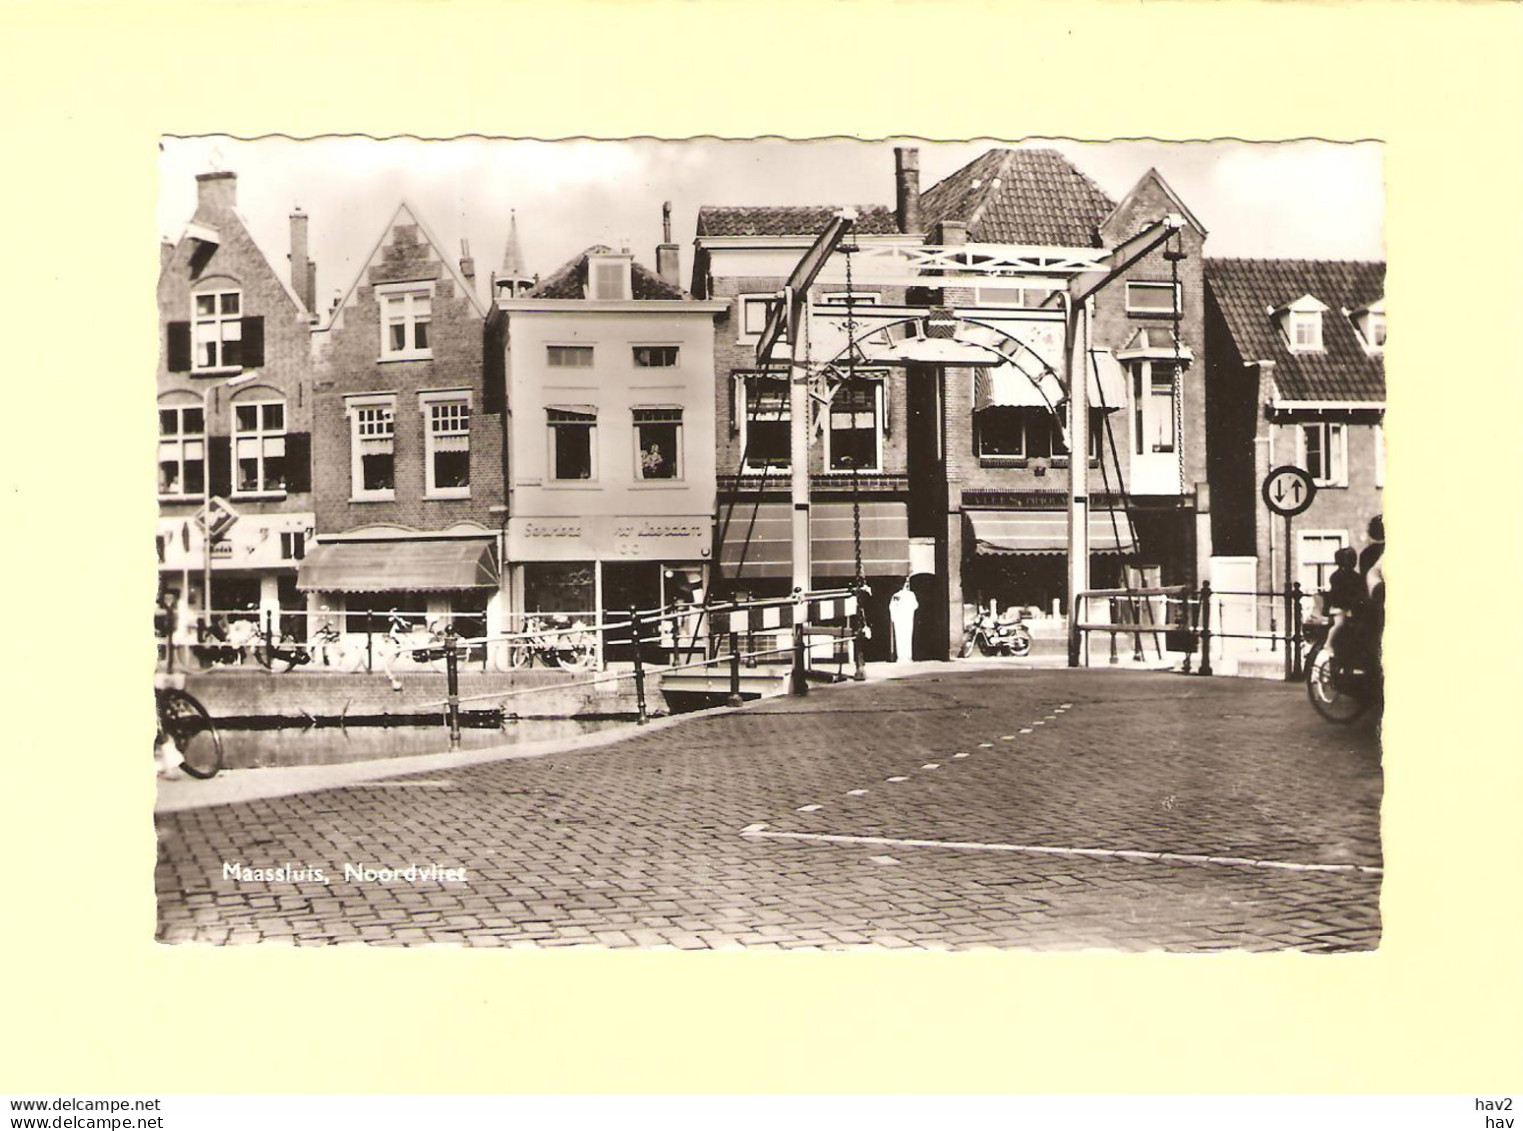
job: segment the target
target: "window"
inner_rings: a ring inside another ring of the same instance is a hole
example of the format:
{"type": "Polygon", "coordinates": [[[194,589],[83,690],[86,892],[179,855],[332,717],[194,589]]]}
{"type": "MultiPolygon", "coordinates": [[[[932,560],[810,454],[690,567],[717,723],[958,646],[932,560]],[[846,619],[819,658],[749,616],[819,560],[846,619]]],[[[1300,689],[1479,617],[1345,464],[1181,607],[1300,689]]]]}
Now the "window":
{"type": "Polygon", "coordinates": [[[1328,581],[1336,567],[1334,559],[1337,550],[1347,545],[1347,534],[1342,531],[1310,531],[1297,533],[1297,578],[1304,594],[1321,593],[1327,589],[1328,581]]]}
{"type": "Polygon", "coordinates": [[[1133,364],[1133,419],[1134,449],[1136,454],[1171,453],[1175,450],[1176,389],[1179,370],[1174,364],[1157,361],[1141,361],[1133,364]]]}
{"type": "MultiPolygon", "coordinates": [[[[1024,461],[1036,458],[1066,457],[1070,454],[1057,420],[1048,409],[1037,407],[990,406],[975,413],[975,439],[980,460],[993,465],[1023,465],[1024,461]]],[[[1092,462],[1099,459],[1106,413],[1100,409],[1090,409],[1089,457],[1092,462]]]]}
{"type": "Polygon", "coordinates": [[[637,408],[633,410],[637,452],[637,478],[643,480],[675,480],[681,477],[682,408],[637,408]]]}
{"type": "Polygon", "coordinates": [[[351,452],[352,498],[359,500],[393,499],[395,484],[394,428],[395,420],[395,403],[392,397],[375,398],[353,399],[348,406],[351,425],[351,452]]]}
{"type": "Polygon", "coordinates": [[[836,390],[829,404],[827,436],[826,466],[832,470],[877,471],[881,469],[882,413],[882,381],[875,379],[868,380],[859,378],[854,386],[844,384],[836,390]]]}
{"type": "Polygon", "coordinates": [[[636,367],[645,368],[669,368],[678,366],[679,349],[675,346],[634,346],[633,351],[633,359],[636,367]]]}
{"type": "Polygon", "coordinates": [[[420,393],[419,402],[424,419],[425,461],[425,492],[428,497],[443,498],[464,498],[469,496],[470,478],[470,433],[471,403],[467,393],[420,393]]]}
{"type": "Polygon", "coordinates": [[[286,489],[286,434],[283,401],[239,402],[233,405],[234,484],[236,493],[244,494],[282,492],[286,489]]]}
{"type": "Polygon", "coordinates": [[[1057,288],[1047,285],[1035,284],[1020,286],[1001,286],[979,287],[975,289],[976,305],[985,306],[1024,308],[1041,308],[1057,288]]]}
{"type": "Polygon", "coordinates": [[[1379,303],[1357,314],[1353,320],[1367,350],[1371,353],[1378,353],[1382,351],[1386,340],[1386,318],[1383,308],[1383,303],[1379,303]]]}
{"type": "Polygon", "coordinates": [[[1374,453],[1374,483],[1377,488],[1383,488],[1386,468],[1386,456],[1382,425],[1375,425],[1373,429],[1374,453]]]}
{"type": "Polygon", "coordinates": [[[594,359],[594,348],[590,346],[580,346],[552,345],[547,347],[547,365],[552,368],[592,368],[594,359]]]}
{"type": "Polygon", "coordinates": [[[551,479],[564,481],[589,480],[595,478],[594,437],[597,418],[595,409],[584,406],[580,408],[548,408],[547,414],[550,437],[551,479]]]}
{"type": "Polygon", "coordinates": [[[159,495],[169,497],[199,497],[205,492],[205,432],[203,407],[197,404],[175,407],[161,407],[159,411],[159,495]]]}
{"type": "Polygon", "coordinates": [[[854,291],[850,292],[836,292],[826,293],[821,296],[821,301],[825,303],[859,305],[879,305],[883,297],[877,292],[854,291]]]}
{"type": "Polygon", "coordinates": [[[791,414],[787,378],[762,374],[745,374],[737,376],[735,401],[737,430],[744,455],[743,470],[756,471],[763,469],[786,470],[790,464],[790,443],[791,414]]]}
{"type": "Polygon", "coordinates": [[[737,341],[742,342],[759,337],[765,329],[771,304],[776,298],[771,295],[740,295],[737,301],[740,314],[737,330],[737,341]]]}
{"type": "Polygon", "coordinates": [[[303,560],[305,555],[305,534],[300,531],[288,531],[280,533],[280,551],[282,560],[295,561],[303,560]]]}
{"type": "Polygon", "coordinates": [[[194,369],[199,370],[242,367],[242,353],[241,293],[236,290],[195,294],[192,299],[193,309],[194,369]]]}
{"type": "Polygon", "coordinates": [[[1182,288],[1176,286],[1173,282],[1129,281],[1126,285],[1127,312],[1132,313],[1172,316],[1180,312],[1182,288]]]}
{"type": "Polygon", "coordinates": [[[1289,332],[1291,348],[1296,351],[1317,351],[1322,349],[1321,313],[1317,311],[1292,311],[1289,316],[1289,332]]]}
{"type": "Polygon", "coordinates": [[[1301,464],[1319,487],[1347,487],[1347,455],[1345,426],[1341,423],[1318,422],[1300,425],[1301,464]]]}
{"type": "MultiPolygon", "coordinates": [[[[1089,452],[1089,460],[1093,463],[1102,459],[1104,433],[1108,414],[1106,410],[1092,407],[1089,411],[1088,446],[1089,452]]],[[[1061,430],[1054,429],[1052,436],[1052,446],[1054,455],[1067,457],[1070,453],[1061,430]]],[[[1068,423],[1067,405],[1063,405],[1064,425],[1068,423]]]]}
{"type": "Polygon", "coordinates": [[[431,359],[431,308],[433,284],[378,285],[376,292],[381,311],[382,346],[381,360],[431,359]]]}

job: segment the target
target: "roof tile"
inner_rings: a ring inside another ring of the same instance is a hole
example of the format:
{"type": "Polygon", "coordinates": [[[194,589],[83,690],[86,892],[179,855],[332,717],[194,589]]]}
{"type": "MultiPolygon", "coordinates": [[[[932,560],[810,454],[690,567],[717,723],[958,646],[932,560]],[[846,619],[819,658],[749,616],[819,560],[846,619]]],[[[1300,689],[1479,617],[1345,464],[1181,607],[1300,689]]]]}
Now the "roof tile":
{"type": "MultiPolygon", "coordinates": [[[[844,206],[703,206],[699,212],[696,232],[697,236],[813,236],[822,231],[844,206]]],[[[898,231],[894,210],[881,205],[860,205],[855,207],[858,214],[856,232],[866,235],[891,234],[898,231]]]]}
{"type": "Polygon", "coordinates": [[[1358,311],[1384,296],[1385,263],[1376,261],[1245,259],[1205,259],[1206,289],[1220,311],[1242,359],[1275,361],[1274,378],[1280,399],[1289,401],[1384,402],[1386,394],[1382,357],[1367,352],[1356,329],[1342,311],[1358,311]],[[1322,352],[1294,352],[1270,312],[1309,293],[1331,309],[1323,316],[1322,352]]]}
{"type": "Polygon", "coordinates": [[[1005,148],[987,152],[921,194],[922,223],[928,228],[939,220],[965,221],[971,242],[1081,247],[1099,246],[1099,226],[1115,207],[1115,201],[1055,150],[1005,148]]]}
{"type": "MultiPolygon", "coordinates": [[[[550,299],[581,299],[586,298],[587,262],[590,255],[610,253],[612,249],[603,245],[594,245],[559,268],[530,292],[530,297],[550,299]]],[[[654,273],[636,261],[631,264],[632,297],[636,300],[661,300],[682,299],[687,297],[685,292],[664,282],[654,273]]]]}

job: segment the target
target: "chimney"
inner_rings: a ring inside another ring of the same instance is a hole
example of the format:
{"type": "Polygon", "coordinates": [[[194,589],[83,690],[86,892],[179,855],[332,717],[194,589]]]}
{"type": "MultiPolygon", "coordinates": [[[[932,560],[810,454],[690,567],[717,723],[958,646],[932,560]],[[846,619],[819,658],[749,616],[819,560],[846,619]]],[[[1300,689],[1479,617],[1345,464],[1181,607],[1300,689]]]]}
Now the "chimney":
{"type": "Polygon", "coordinates": [[[474,289],[476,285],[476,276],[474,260],[471,256],[467,239],[461,238],[461,257],[459,261],[460,272],[468,284],[474,289]]]}
{"type": "Polygon", "coordinates": [[[673,288],[681,289],[680,279],[679,246],[672,241],[671,222],[672,203],[668,201],[662,205],[663,221],[663,242],[656,250],[657,273],[660,279],[673,288]]]}
{"type": "Polygon", "coordinates": [[[899,231],[906,234],[917,234],[921,232],[919,173],[918,149],[913,147],[896,147],[894,151],[896,172],[896,218],[899,231]]]}
{"type": "Polygon", "coordinates": [[[951,247],[967,245],[968,240],[968,224],[963,221],[943,220],[936,224],[934,243],[943,246],[951,247]]]}
{"type": "Polygon", "coordinates": [[[199,174],[196,178],[197,182],[198,200],[197,214],[230,210],[236,206],[236,175],[233,171],[199,174]]]}
{"type": "Polygon", "coordinates": [[[309,257],[308,242],[308,216],[297,206],[290,215],[290,276],[292,286],[309,314],[316,314],[316,267],[309,257]]]}

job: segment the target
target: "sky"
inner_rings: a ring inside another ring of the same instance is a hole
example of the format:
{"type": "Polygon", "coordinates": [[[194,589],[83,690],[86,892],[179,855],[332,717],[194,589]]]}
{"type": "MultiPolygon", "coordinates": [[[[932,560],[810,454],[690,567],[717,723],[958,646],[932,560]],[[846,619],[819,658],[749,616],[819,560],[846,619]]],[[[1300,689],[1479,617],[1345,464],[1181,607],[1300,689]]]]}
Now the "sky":
{"type": "Polygon", "coordinates": [[[1384,193],[1381,144],[1302,141],[1285,143],[1031,140],[1016,142],[863,142],[849,139],[730,141],[534,141],[478,138],[441,141],[352,137],[243,140],[215,137],[161,139],[159,238],[178,239],[195,208],[195,174],[216,170],[238,173],[238,207],[272,263],[284,272],[289,248],[289,212],[298,205],[310,216],[310,248],[317,265],[319,306],[326,310],[336,292],[347,290],[397,208],[405,200],[454,259],[462,239],[468,240],[484,298],[489,274],[502,263],[511,211],[516,215],[528,272],[545,276],[593,243],[630,248],[640,262],[653,268],[664,200],[673,203],[673,238],[682,248],[682,279],[688,283],[697,210],[704,204],[894,204],[894,144],[916,144],[920,149],[922,189],[926,189],[990,148],[1006,143],[1057,149],[1118,201],[1150,167],[1156,167],[1209,232],[1208,256],[1383,259],[1384,193]]]}

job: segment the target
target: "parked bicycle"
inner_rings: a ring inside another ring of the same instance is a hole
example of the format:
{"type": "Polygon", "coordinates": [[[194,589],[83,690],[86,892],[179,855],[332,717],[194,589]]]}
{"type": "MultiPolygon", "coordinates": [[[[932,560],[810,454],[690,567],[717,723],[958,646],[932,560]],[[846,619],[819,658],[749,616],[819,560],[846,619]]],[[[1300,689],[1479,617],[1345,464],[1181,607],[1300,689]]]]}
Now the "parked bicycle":
{"type": "Polygon", "coordinates": [[[184,690],[184,676],[159,673],[155,681],[157,724],[154,755],[169,764],[173,759],[178,761],[177,768],[197,779],[210,779],[222,769],[223,754],[220,736],[209,713],[197,698],[184,690]]]}
{"type": "Polygon", "coordinates": [[[398,659],[406,659],[419,666],[427,667],[443,673],[448,665],[444,634],[436,621],[428,626],[414,626],[393,611],[391,625],[386,635],[381,638],[377,651],[386,674],[395,681],[393,666],[398,659]]]}
{"type": "Polygon", "coordinates": [[[546,618],[528,617],[523,637],[509,642],[507,650],[508,667],[515,669],[527,669],[538,663],[544,667],[575,671],[585,670],[593,664],[596,656],[595,636],[583,622],[561,615],[546,618]]]}
{"type": "Polygon", "coordinates": [[[364,651],[345,643],[341,633],[325,623],[315,631],[311,641],[306,643],[296,641],[289,633],[282,635],[280,641],[262,644],[255,649],[255,654],[260,663],[269,670],[278,674],[306,665],[320,666],[343,672],[357,671],[365,661],[364,651]]]}

